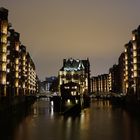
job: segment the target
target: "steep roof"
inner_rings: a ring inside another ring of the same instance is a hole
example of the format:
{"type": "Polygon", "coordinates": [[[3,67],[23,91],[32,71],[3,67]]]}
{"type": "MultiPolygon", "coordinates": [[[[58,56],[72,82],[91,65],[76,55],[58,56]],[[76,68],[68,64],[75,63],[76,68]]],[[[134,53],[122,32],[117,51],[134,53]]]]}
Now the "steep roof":
{"type": "Polygon", "coordinates": [[[80,71],[85,69],[84,65],[82,61],[83,60],[76,59],[76,60],[72,58],[66,59],[68,60],[64,59],[64,61],[63,66],[61,70],[64,71],[80,71]]]}

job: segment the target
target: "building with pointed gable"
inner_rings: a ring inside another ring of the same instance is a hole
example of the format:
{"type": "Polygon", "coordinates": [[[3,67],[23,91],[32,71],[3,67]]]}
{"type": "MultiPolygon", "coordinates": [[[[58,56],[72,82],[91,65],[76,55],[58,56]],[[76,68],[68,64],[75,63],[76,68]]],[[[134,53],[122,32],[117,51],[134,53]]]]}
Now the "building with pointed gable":
{"type": "MultiPolygon", "coordinates": [[[[87,95],[90,91],[90,64],[88,59],[86,60],[82,60],[70,58],[68,59],[64,59],[63,61],[63,65],[59,72],[58,76],[59,78],[59,92],[61,96],[61,86],[67,84],[65,85],[70,85],[67,83],[74,83],[72,84],[73,86],[75,82],[75,85],[79,85],[77,87],[75,86],[75,91],[73,90],[71,91],[71,95],[85,95],[83,94],[87,95]]],[[[71,88],[69,87],[65,87],[66,89],[71,88]]]]}

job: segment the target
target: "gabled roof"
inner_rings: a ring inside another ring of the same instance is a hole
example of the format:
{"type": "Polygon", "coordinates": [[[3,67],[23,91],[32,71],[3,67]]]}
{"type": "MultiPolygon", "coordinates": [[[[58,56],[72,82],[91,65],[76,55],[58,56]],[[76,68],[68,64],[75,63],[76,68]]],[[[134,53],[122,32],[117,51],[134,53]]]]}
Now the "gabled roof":
{"type": "Polygon", "coordinates": [[[83,60],[76,59],[76,60],[72,58],[66,60],[65,58],[64,61],[63,66],[61,70],[64,71],[80,71],[85,69],[84,65],[82,61],[83,60]]]}

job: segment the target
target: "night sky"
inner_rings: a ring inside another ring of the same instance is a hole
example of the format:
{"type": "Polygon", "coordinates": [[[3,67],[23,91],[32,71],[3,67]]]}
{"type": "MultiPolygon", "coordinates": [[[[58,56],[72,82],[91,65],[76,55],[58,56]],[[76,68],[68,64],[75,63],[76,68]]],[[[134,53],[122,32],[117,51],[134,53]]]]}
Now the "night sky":
{"type": "Polygon", "coordinates": [[[109,68],[118,61],[118,58],[122,51],[124,51],[124,46],[131,38],[131,33],[140,23],[140,0],[27,0],[0,0],[0,7],[6,7],[9,11],[9,21],[12,25],[15,30],[21,34],[21,41],[23,45],[27,46],[27,49],[30,53],[35,63],[38,76],[43,80],[47,77],[54,75],[58,76],[58,72],[62,65],[63,59],[72,57],[78,59],[84,59],[89,58],[91,66],[91,75],[95,75],[104,73],[108,73],[109,68]]]}

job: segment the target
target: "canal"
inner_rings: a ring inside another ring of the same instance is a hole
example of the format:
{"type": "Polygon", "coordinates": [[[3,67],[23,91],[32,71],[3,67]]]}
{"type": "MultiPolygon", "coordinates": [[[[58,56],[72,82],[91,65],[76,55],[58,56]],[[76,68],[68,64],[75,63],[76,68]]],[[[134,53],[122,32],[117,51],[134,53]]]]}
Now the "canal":
{"type": "Polygon", "coordinates": [[[9,117],[1,118],[0,121],[0,140],[104,140],[102,139],[109,140],[140,140],[140,117],[135,116],[130,114],[125,110],[118,107],[112,106],[109,101],[101,101],[93,100],[90,107],[83,110],[80,115],[76,116],[63,116],[59,114],[54,112],[52,107],[47,99],[40,99],[34,103],[30,109],[24,113],[15,116],[13,115],[9,120],[9,117]]]}

